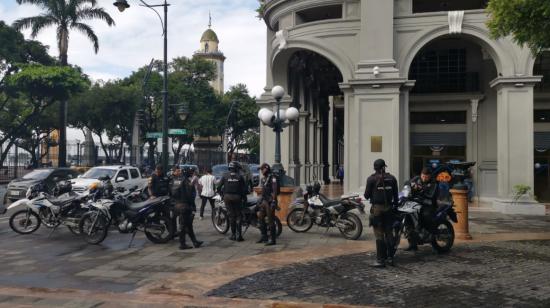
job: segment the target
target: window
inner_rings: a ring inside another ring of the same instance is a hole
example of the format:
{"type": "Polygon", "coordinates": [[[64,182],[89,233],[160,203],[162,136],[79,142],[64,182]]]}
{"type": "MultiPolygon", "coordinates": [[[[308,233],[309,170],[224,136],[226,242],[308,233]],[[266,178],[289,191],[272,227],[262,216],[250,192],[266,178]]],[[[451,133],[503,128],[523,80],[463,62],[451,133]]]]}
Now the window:
{"type": "Polygon", "coordinates": [[[125,178],[123,179],[127,180],[129,179],[128,171],[126,170],[120,170],[118,173],[117,178],[116,176],[117,180],[119,177],[125,178]]]}
{"type": "Polygon", "coordinates": [[[489,0],[445,0],[447,1],[439,0],[413,0],[413,13],[439,12],[442,11],[462,11],[467,10],[486,9],[489,0]]]}
{"type": "Polygon", "coordinates": [[[466,111],[445,111],[441,112],[411,112],[410,120],[411,124],[466,124],[466,117],[467,119],[466,111]]]}
{"type": "Polygon", "coordinates": [[[138,170],[134,168],[135,169],[130,169],[130,173],[132,178],[139,178],[139,174],[138,170]]]}
{"type": "Polygon", "coordinates": [[[544,76],[541,82],[535,85],[535,89],[541,91],[550,91],[550,52],[546,51],[539,55],[536,60],[534,68],[533,75],[538,76],[544,76]]]}
{"type": "Polygon", "coordinates": [[[342,5],[329,5],[331,6],[316,7],[300,11],[296,13],[296,23],[297,25],[316,21],[334,19],[342,19],[342,5]]]}
{"type": "Polygon", "coordinates": [[[416,56],[411,66],[409,79],[416,80],[415,86],[412,91],[414,93],[446,93],[469,92],[475,92],[479,91],[479,73],[475,72],[466,72],[466,49],[446,49],[442,50],[430,50],[422,51],[416,56]]]}

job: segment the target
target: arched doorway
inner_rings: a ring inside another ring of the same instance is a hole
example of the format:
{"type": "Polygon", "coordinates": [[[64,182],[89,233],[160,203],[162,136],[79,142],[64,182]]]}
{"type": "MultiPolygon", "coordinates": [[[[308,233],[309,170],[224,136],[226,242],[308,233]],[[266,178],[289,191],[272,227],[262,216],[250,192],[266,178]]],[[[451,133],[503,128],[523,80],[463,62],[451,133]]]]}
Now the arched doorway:
{"type": "Polygon", "coordinates": [[[344,122],[344,101],[339,85],[343,80],[340,70],[329,60],[323,56],[312,51],[301,49],[294,49],[288,56],[286,76],[288,92],[292,99],[291,104],[300,110],[300,119],[290,127],[289,146],[289,175],[294,178],[299,185],[315,181],[329,182],[335,174],[336,168],[339,164],[344,164],[343,158],[344,122]]]}
{"type": "Polygon", "coordinates": [[[533,71],[533,75],[539,76],[543,77],[542,82],[536,85],[534,89],[534,132],[535,130],[534,143],[535,147],[534,152],[534,192],[539,202],[550,203],[550,52],[547,51],[540,54],[536,59],[533,71]]]}
{"type": "Polygon", "coordinates": [[[408,79],[417,81],[410,91],[409,99],[410,121],[410,176],[418,174],[423,167],[434,167],[452,160],[465,161],[476,161],[477,165],[473,173],[473,178],[476,196],[495,197],[497,193],[497,137],[497,91],[490,86],[491,81],[498,77],[498,71],[490,52],[473,37],[467,35],[455,36],[446,35],[431,41],[420,49],[413,59],[408,72],[408,79]]]}

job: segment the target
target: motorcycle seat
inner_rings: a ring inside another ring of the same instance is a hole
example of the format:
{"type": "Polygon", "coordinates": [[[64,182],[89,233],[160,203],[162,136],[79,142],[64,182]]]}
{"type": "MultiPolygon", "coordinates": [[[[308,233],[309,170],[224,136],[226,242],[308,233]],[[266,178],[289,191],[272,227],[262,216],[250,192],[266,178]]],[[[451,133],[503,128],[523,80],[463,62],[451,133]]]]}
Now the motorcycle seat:
{"type": "Polygon", "coordinates": [[[330,199],[325,196],[321,194],[320,193],[319,197],[324,206],[328,207],[331,206],[336,205],[342,202],[342,200],[341,198],[335,199],[330,199]]]}
{"type": "Polygon", "coordinates": [[[249,208],[254,206],[257,205],[258,199],[258,197],[248,197],[246,202],[245,207],[248,207],[249,208]]]}
{"type": "Polygon", "coordinates": [[[130,210],[134,211],[138,211],[146,207],[154,204],[161,203],[164,199],[163,197],[159,197],[159,198],[150,199],[142,202],[128,203],[127,208],[130,210]]]}
{"type": "Polygon", "coordinates": [[[58,206],[62,207],[71,203],[76,199],[75,196],[69,196],[61,195],[63,196],[56,197],[52,197],[48,198],[48,201],[57,206],[58,206]]]}

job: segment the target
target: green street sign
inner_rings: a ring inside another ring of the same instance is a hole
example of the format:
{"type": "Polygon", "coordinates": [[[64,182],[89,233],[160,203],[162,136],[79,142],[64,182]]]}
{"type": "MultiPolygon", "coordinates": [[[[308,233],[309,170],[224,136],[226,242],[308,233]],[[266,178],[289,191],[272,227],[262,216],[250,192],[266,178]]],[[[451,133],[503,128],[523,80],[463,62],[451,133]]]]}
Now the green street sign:
{"type": "Polygon", "coordinates": [[[171,135],[185,135],[187,134],[187,130],[185,129],[169,129],[169,130],[168,134],[171,135]]]}
{"type": "Polygon", "coordinates": [[[162,132],[149,132],[147,133],[146,134],[146,138],[149,139],[156,139],[164,137],[162,136],[162,132]]]}

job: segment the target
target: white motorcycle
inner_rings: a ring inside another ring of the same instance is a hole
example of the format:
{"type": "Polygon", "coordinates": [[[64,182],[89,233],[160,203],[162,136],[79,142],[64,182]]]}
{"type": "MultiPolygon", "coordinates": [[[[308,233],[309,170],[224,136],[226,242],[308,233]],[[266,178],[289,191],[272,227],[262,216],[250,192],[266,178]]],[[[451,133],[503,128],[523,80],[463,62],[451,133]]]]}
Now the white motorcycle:
{"type": "Polygon", "coordinates": [[[81,217],[87,210],[85,201],[89,195],[85,193],[80,195],[70,192],[65,192],[56,197],[42,191],[42,187],[38,186],[32,186],[27,190],[25,198],[12,203],[8,208],[8,210],[23,206],[24,208],[15,212],[10,216],[9,223],[12,230],[20,234],[30,234],[35,232],[43,224],[47,227],[52,229],[51,234],[61,224],[66,226],[74,234],[79,235],[79,230],[78,226],[81,217]]]}

